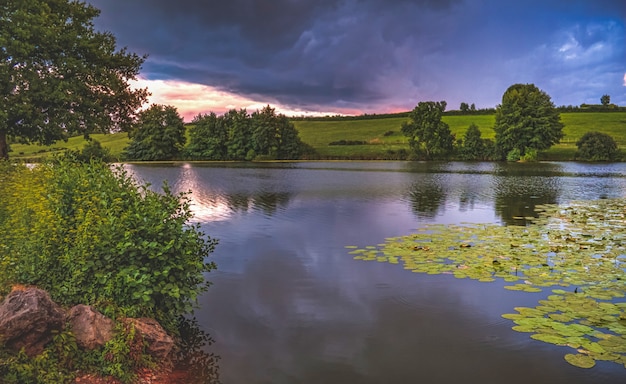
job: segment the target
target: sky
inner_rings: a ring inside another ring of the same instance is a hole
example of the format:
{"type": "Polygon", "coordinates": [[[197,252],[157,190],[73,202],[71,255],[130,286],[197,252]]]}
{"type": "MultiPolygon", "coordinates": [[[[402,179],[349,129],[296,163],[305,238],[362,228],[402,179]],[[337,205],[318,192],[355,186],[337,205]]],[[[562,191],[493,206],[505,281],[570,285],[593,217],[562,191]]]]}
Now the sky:
{"type": "Polygon", "coordinates": [[[609,94],[612,103],[626,106],[626,0],[219,0],[86,0],[103,12],[95,21],[96,30],[113,32],[119,46],[141,55],[148,55],[135,85],[148,88],[152,95],[149,102],[175,106],[186,121],[200,113],[223,113],[231,109],[246,108],[250,113],[268,104],[287,115],[365,114],[411,111],[420,101],[447,101],[447,110],[458,109],[462,101],[479,108],[496,107],[508,87],[517,83],[532,83],[550,95],[555,105],[599,104],[602,95],[609,94]]]}

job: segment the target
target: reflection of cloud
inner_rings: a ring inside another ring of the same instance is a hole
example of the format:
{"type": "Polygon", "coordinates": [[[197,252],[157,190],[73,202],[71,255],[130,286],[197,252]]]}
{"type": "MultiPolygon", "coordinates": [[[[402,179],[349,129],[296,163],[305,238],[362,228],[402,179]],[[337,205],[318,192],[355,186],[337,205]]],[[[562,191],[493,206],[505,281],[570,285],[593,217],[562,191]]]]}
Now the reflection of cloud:
{"type": "Polygon", "coordinates": [[[204,222],[219,221],[226,220],[232,212],[226,199],[218,194],[212,194],[209,189],[202,185],[198,176],[192,166],[185,164],[182,169],[182,173],[177,188],[182,191],[192,191],[188,196],[190,208],[194,215],[192,221],[204,222]]]}

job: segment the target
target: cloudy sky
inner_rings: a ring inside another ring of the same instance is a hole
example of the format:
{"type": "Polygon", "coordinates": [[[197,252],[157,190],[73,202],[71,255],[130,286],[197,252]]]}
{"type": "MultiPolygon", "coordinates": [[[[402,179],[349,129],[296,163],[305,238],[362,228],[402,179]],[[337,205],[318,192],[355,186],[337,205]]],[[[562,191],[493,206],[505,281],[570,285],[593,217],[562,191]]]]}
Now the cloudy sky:
{"type": "Polygon", "coordinates": [[[461,102],[474,103],[479,108],[496,107],[507,87],[515,83],[533,83],[549,94],[556,105],[579,105],[583,103],[599,103],[602,95],[609,94],[613,103],[626,106],[626,0],[218,0],[86,0],[103,11],[96,21],[96,29],[113,32],[119,44],[136,53],[149,55],[142,70],[139,84],[152,92],[152,102],[173,105],[189,120],[196,114],[212,111],[220,114],[232,108],[246,108],[251,112],[269,103],[286,114],[325,113],[382,113],[411,110],[419,101],[446,100],[450,109],[458,109],[461,102]]]}

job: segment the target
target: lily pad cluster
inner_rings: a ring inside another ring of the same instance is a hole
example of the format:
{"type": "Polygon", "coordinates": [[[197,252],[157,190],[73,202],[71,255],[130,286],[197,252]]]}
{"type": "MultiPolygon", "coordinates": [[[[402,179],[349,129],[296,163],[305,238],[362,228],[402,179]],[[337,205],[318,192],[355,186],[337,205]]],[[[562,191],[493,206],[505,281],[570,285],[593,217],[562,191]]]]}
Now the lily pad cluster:
{"type": "Polygon", "coordinates": [[[626,290],[626,199],[573,202],[567,206],[547,205],[537,207],[537,217],[526,217],[527,226],[502,226],[494,224],[428,225],[409,235],[386,239],[384,244],[362,248],[349,246],[356,259],[400,264],[406,269],[414,272],[432,274],[451,274],[458,278],[466,278],[489,282],[501,279],[509,283],[505,289],[529,292],[542,292],[550,288],[552,294],[533,308],[515,307],[517,313],[502,315],[515,323],[513,330],[532,333],[531,338],[541,341],[572,348],[574,353],[565,354],[565,360],[578,367],[589,368],[594,366],[596,361],[611,361],[626,366],[626,304],[624,297],[626,290]]]}

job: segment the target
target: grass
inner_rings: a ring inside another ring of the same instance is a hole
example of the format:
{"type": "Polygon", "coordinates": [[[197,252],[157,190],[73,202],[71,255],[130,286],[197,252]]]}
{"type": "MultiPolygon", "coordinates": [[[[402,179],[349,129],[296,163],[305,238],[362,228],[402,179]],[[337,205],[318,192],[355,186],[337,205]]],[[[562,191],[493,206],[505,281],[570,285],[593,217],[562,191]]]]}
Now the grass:
{"type": "MultiPolygon", "coordinates": [[[[83,136],[69,138],[67,142],[60,141],[50,146],[31,145],[21,144],[11,144],[11,151],[10,156],[14,159],[20,159],[26,161],[39,161],[49,156],[50,154],[66,150],[82,150],[87,142],[83,136]]],[[[128,133],[117,133],[115,134],[92,134],[90,137],[100,142],[102,146],[108,148],[114,157],[119,158],[124,148],[129,144],[128,133]]]]}
{"type": "MultiPolygon", "coordinates": [[[[400,150],[408,150],[407,138],[401,134],[401,124],[408,120],[402,116],[377,119],[344,119],[320,121],[293,121],[303,141],[313,146],[322,158],[333,159],[387,159],[394,158],[394,153],[400,150]],[[367,145],[328,145],[329,143],[342,140],[366,141],[367,145]]],[[[626,153],[626,112],[581,112],[577,113],[561,113],[565,136],[560,143],[539,155],[542,160],[573,160],[577,149],[575,143],[588,131],[598,131],[611,135],[616,141],[621,149],[626,153]]],[[[52,146],[46,147],[31,145],[13,144],[11,156],[28,161],[36,161],[49,155],[54,152],[67,149],[81,150],[86,141],[81,137],[74,137],[65,142],[59,142],[52,146]]],[[[492,128],[495,122],[495,115],[450,115],[443,118],[457,138],[462,138],[472,122],[480,128],[483,138],[494,139],[495,134],[492,128]]],[[[91,136],[110,149],[113,156],[119,157],[124,147],[128,145],[129,140],[126,132],[116,134],[95,134],[91,136]]]]}

